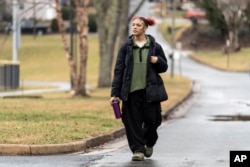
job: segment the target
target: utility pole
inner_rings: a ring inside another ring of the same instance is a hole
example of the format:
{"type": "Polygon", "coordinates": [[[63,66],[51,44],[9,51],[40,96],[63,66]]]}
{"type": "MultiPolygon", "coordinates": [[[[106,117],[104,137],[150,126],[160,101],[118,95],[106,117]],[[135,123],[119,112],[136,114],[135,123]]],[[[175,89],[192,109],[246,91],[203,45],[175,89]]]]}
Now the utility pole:
{"type": "Polygon", "coordinates": [[[11,88],[15,88],[15,89],[19,87],[19,71],[18,54],[18,49],[20,46],[20,20],[18,15],[19,13],[19,2],[16,1],[18,0],[13,0],[12,2],[12,6],[13,10],[12,17],[13,22],[12,23],[12,33],[13,31],[12,37],[13,35],[12,44],[13,44],[12,49],[12,64],[10,65],[11,69],[11,71],[8,75],[10,74],[11,80],[11,88]]]}
{"type": "Polygon", "coordinates": [[[172,49],[171,53],[172,51],[171,56],[171,78],[175,77],[174,76],[174,58],[175,42],[175,11],[176,9],[175,0],[172,0],[172,22],[171,35],[171,39],[172,49]]]}

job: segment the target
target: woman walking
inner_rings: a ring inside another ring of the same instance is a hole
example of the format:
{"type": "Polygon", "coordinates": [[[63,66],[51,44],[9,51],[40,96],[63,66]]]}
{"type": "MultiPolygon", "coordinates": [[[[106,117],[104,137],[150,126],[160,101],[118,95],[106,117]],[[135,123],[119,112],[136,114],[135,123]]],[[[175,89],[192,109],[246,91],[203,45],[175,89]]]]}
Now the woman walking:
{"type": "Polygon", "coordinates": [[[129,147],[133,154],[132,159],[134,161],[140,161],[144,160],[144,156],[149,158],[153,153],[153,146],[155,145],[158,138],[157,129],[160,125],[162,120],[161,115],[161,107],[160,102],[167,99],[167,95],[160,77],[158,73],[166,72],[168,67],[167,60],[161,46],[155,41],[154,37],[145,33],[148,27],[155,25],[155,21],[151,18],[139,17],[135,17],[132,21],[132,34],[119,50],[114,71],[114,76],[112,84],[110,104],[114,100],[122,100],[122,121],[125,127],[129,147]],[[158,91],[158,87],[164,88],[158,91]],[[152,86],[157,84],[157,88],[152,86]]]}

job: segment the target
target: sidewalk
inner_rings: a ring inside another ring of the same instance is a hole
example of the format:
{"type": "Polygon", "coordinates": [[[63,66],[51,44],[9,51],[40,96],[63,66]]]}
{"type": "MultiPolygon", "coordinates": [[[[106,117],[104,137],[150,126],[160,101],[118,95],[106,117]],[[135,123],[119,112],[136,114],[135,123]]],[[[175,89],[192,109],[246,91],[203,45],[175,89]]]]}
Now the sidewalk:
{"type": "Polygon", "coordinates": [[[10,97],[14,97],[30,95],[36,95],[46,93],[58,92],[63,91],[69,91],[70,89],[70,84],[67,82],[55,82],[37,81],[25,81],[20,85],[35,86],[43,86],[50,87],[52,88],[47,88],[41,89],[43,88],[38,89],[22,90],[14,91],[10,91],[0,92],[0,97],[5,98],[10,97]]]}

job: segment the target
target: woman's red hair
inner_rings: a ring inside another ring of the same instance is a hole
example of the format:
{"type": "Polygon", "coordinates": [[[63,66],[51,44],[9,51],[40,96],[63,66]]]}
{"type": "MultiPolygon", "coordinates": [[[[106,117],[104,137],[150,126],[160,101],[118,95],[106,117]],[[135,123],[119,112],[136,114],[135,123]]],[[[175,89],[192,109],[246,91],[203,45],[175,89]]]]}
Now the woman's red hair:
{"type": "Polygon", "coordinates": [[[148,18],[136,16],[135,17],[134,16],[132,20],[139,19],[143,21],[147,27],[150,26],[152,26],[156,24],[155,20],[152,18],[148,18]]]}

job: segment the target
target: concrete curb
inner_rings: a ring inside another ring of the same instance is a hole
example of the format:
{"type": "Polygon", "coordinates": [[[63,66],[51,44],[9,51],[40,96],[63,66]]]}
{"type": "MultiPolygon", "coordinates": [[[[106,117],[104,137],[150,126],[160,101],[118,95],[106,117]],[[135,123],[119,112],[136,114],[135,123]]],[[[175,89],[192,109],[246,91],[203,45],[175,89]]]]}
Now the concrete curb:
{"type": "MultiPolygon", "coordinates": [[[[90,148],[95,147],[108,142],[117,138],[121,137],[125,134],[125,130],[126,129],[122,128],[107,134],[96,137],[85,139],[84,140],[67,143],[59,144],[55,144],[35,145],[13,144],[0,144],[0,155],[52,155],[59,154],[72,153],[76,152],[85,151],[90,148]]],[[[191,89],[187,96],[182,99],[179,103],[173,106],[167,111],[162,114],[162,116],[163,120],[167,120],[169,115],[173,112],[175,108],[182,104],[185,101],[191,96],[193,92],[192,89],[191,89]]],[[[195,86],[194,85],[194,81],[192,85],[191,87],[195,86]]]]}
{"type": "Polygon", "coordinates": [[[77,152],[81,151],[85,151],[90,148],[93,147],[103,144],[109,141],[124,135],[125,133],[124,127],[111,133],[96,137],[87,139],[85,140],[67,143],[61,144],[53,144],[37,145],[33,145],[13,144],[0,144],[0,155],[49,155],[60,154],[77,152]]]}

